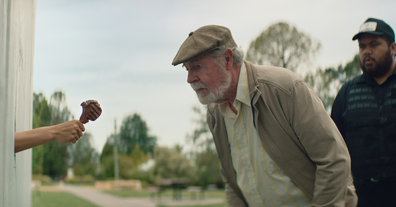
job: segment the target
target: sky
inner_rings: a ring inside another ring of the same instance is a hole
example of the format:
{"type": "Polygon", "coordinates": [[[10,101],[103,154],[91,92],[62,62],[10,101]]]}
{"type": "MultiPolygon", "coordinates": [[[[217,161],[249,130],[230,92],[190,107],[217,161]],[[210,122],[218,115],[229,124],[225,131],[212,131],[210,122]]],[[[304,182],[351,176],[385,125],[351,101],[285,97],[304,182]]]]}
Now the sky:
{"type": "Polygon", "coordinates": [[[139,114],[149,127],[149,134],[156,136],[158,145],[172,147],[177,144],[188,148],[192,144],[186,140],[186,135],[192,133],[196,126],[192,119],[198,118],[191,108],[201,105],[194,92],[186,81],[187,71],[179,65],[175,67],[171,63],[179,48],[190,32],[204,25],[221,25],[229,28],[237,44],[246,52],[251,41],[272,24],[282,21],[290,24],[320,42],[322,46],[313,63],[307,70],[311,70],[344,64],[351,60],[358,51],[357,43],[351,40],[361,24],[369,17],[375,17],[383,20],[396,30],[396,20],[395,15],[396,1],[392,0],[371,1],[367,0],[333,0],[329,1],[307,0],[287,0],[269,1],[247,0],[243,1],[223,0],[97,0],[37,0],[36,11],[33,91],[37,93],[42,92],[48,99],[54,91],[61,90],[66,94],[67,105],[77,120],[82,112],[80,104],[84,101],[91,99],[98,100],[103,110],[100,118],[85,125],[86,131],[93,135],[95,148],[100,152],[109,136],[114,132],[114,124],[116,120],[118,131],[124,118],[135,113],[139,114]]]}

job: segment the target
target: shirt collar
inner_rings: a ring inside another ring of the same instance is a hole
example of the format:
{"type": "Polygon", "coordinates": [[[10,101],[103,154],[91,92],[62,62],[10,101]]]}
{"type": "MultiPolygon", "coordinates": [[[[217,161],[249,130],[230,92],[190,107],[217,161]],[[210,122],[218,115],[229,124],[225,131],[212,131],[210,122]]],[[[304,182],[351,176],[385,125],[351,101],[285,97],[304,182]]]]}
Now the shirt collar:
{"type": "MultiPolygon", "coordinates": [[[[233,103],[233,105],[237,110],[238,112],[240,109],[242,104],[244,104],[250,107],[250,97],[249,93],[248,80],[246,68],[245,64],[243,63],[241,67],[238,82],[236,97],[233,103]]],[[[219,105],[220,107],[220,111],[223,116],[232,117],[236,117],[237,115],[233,113],[229,106],[227,102],[219,105]]]]}
{"type": "MultiPolygon", "coordinates": [[[[250,99],[248,83],[248,79],[246,69],[244,62],[241,67],[239,77],[236,95],[236,100],[237,100],[245,104],[246,105],[250,106],[250,99]]],[[[235,104],[235,101],[234,102],[235,104]]]]}

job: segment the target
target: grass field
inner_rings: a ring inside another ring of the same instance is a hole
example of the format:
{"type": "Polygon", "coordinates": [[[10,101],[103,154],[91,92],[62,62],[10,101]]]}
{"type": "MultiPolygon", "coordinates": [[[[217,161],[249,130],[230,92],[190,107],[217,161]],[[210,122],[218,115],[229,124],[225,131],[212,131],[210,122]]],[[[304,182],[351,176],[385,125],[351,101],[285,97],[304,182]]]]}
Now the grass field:
{"type": "MultiPolygon", "coordinates": [[[[147,191],[139,191],[127,190],[124,190],[120,191],[103,191],[106,193],[112,194],[121,197],[150,197],[150,193],[147,191]]],[[[204,193],[204,197],[211,198],[225,198],[225,195],[224,190],[216,190],[212,191],[205,191],[204,193]]],[[[172,190],[166,190],[161,193],[161,197],[172,197],[172,190]]],[[[182,192],[182,197],[185,198],[189,198],[191,197],[191,193],[184,190],[182,192]]],[[[196,194],[196,197],[198,198],[202,195],[200,194],[196,194]]]]}
{"type": "MultiPolygon", "coordinates": [[[[227,207],[229,206],[225,203],[221,203],[223,204],[206,205],[196,205],[180,206],[176,206],[179,207],[227,207]]],[[[163,205],[159,205],[156,207],[170,207],[172,206],[163,205]]]]}
{"type": "Polygon", "coordinates": [[[73,206],[78,207],[97,207],[97,206],[80,198],[66,192],[58,191],[51,192],[45,191],[39,191],[35,190],[37,191],[32,191],[32,207],[69,207],[73,206]]]}
{"type": "MultiPolygon", "coordinates": [[[[68,207],[72,206],[83,207],[98,207],[91,203],[73,195],[69,193],[57,190],[50,190],[53,188],[49,187],[50,188],[44,188],[47,190],[32,190],[32,207],[68,207]]],[[[123,197],[150,197],[150,193],[146,191],[140,191],[124,190],[122,191],[105,191],[105,192],[116,196],[123,197]]],[[[219,190],[217,191],[205,191],[204,198],[225,198],[224,191],[219,190]]],[[[224,203],[212,205],[199,205],[177,206],[178,207],[229,207],[225,202],[224,203]]],[[[172,190],[166,190],[161,194],[161,198],[172,197],[172,190]]],[[[182,197],[188,199],[192,196],[188,191],[182,191],[182,197]]],[[[170,207],[172,206],[166,205],[159,205],[156,207],[170,207]]],[[[200,195],[198,193],[197,198],[198,199],[200,195]]]]}
{"type": "MultiPolygon", "coordinates": [[[[127,190],[123,190],[121,191],[103,191],[106,193],[121,197],[149,197],[152,195],[147,191],[139,191],[127,190]]],[[[204,198],[224,198],[225,200],[225,195],[224,190],[217,190],[213,191],[205,191],[204,196],[204,198]]],[[[196,205],[180,206],[176,206],[179,207],[228,207],[228,206],[225,201],[224,203],[219,204],[207,205],[196,205]]],[[[161,193],[161,198],[172,197],[172,190],[166,190],[161,193]]],[[[186,191],[187,190],[183,190],[182,193],[182,198],[189,199],[192,197],[191,193],[186,191]]],[[[170,207],[172,206],[166,205],[157,205],[157,207],[170,207]]],[[[199,199],[201,195],[202,194],[196,194],[196,198],[199,199]]]]}

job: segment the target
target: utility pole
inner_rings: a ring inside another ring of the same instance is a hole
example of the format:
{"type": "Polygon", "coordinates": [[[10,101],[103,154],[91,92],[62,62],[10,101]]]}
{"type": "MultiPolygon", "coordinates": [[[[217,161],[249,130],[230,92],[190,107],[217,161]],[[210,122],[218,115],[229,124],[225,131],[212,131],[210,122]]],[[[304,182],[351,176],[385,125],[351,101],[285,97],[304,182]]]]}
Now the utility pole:
{"type": "Polygon", "coordinates": [[[114,140],[113,150],[114,152],[114,169],[115,181],[118,181],[119,179],[119,175],[118,158],[118,140],[117,136],[118,138],[117,131],[116,120],[115,118],[114,131],[115,129],[114,140]]]}

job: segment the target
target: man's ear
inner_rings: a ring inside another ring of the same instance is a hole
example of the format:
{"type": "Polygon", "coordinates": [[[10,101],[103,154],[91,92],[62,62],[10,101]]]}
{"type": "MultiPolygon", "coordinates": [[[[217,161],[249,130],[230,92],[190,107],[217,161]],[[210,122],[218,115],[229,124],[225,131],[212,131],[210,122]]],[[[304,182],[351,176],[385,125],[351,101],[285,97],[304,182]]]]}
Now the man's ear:
{"type": "Polygon", "coordinates": [[[226,62],[226,69],[229,70],[233,67],[234,62],[233,61],[233,51],[230,49],[226,49],[226,51],[224,53],[225,58],[226,62]]]}
{"type": "Polygon", "coordinates": [[[394,42],[392,43],[391,43],[390,47],[392,56],[395,57],[396,55],[396,43],[394,42]]]}

